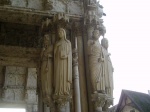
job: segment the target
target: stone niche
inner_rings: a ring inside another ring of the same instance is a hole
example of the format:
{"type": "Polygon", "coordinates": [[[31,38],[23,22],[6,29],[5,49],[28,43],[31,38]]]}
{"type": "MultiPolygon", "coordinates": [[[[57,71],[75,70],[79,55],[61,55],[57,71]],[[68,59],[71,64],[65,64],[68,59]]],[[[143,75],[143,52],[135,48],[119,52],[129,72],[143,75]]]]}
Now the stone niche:
{"type": "Polygon", "coordinates": [[[2,108],[5,103],[5,107],[22,107],[26,108],[27,112],[37,112],[38,110],[38,97],[36,93],[37,85],[37,72],[36,68],[16,67],[18,66],[0,66],[0,108],[1,106],[2,108]]]}

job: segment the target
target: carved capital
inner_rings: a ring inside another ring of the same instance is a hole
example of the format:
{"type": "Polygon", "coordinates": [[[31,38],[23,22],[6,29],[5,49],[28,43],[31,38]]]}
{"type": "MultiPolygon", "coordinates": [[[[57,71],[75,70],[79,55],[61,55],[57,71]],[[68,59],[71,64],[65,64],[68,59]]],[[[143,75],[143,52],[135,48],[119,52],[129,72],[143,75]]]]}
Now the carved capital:
{"type": "Polygon", "coordinates": [[[69,15],[64,13],[58,13],[54,15],[53,20],[55,23],[57,27],[58,30],[58,28],[62,28],[67,29],[65,28],[70,27],[69,24],[69,15]]]}
{"type": "Polygon", "coordinates": [[[82,36],[82,27],[80,22],[74,22],[72,25],[74,36],[79,37],[77,36],[82,36]]]}
{"type": "Polygon", "coordinates": [[[108,97],[106,101],[105,100],[105,105],[103,106],[103,110],[104,112],[108,112],[108,108],[112,105],[113,105],[113,98],[108,97]]]}
{"type": "Polygon", "coordinates": [[[54,97],[53,95],[54,101],[57,105],[57,106],[59,109],[67,105],[67,103],[71,101],[72,98],[71,97],[66,95],[65,97],[65,95],[61,96],[54,95],[54,97]]]}
{"type": "Polygon", "coordinates": [[[94,106],[95,112],[102,112],[102,108],[104,105],[107,99],[107,96],[104,94],[98,93],[94,93],[96,94],[92,94],[92,101],[94,102],[94,106]]]}

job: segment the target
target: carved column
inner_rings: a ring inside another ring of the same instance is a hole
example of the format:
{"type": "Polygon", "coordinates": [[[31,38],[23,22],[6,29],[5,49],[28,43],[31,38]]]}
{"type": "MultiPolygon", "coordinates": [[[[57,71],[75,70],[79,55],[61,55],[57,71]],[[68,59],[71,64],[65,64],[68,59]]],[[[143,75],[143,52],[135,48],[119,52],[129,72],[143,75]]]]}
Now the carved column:
{"type": "Polygon", "coordinates": [[[73,51],[73,73],[74,87],[74,92],[75,100],[74,98],[75,102],[75,112],[81,112],[81,108],[80,93],[79,78],[78,62],[78,58],[77,45],[77,37],[75,37],[75,49],[73,51]]]}

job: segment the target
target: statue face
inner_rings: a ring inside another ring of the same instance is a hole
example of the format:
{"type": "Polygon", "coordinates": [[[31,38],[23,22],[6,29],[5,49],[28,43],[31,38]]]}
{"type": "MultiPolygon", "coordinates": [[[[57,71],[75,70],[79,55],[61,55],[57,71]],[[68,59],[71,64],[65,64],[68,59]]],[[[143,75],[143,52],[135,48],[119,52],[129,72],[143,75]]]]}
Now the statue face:
{"type": "Polygon", "coordinates": [[[60,29],[59,29],[58,33],[60,38],[63,39],[64,37],[64,31],[60,29]]]}
{"type": "Polygon", "coordinates": [[[93,35],[94,39],[98,40],[100,35],[99,30],[94,30],[93,35]]]}
{"type": "Polygon", "coordinates": [[[102,45],[106,50],[108,48],[109,44],[108,45],[108,41],[109,40],[105,39],[102,41],[102,45]]]}

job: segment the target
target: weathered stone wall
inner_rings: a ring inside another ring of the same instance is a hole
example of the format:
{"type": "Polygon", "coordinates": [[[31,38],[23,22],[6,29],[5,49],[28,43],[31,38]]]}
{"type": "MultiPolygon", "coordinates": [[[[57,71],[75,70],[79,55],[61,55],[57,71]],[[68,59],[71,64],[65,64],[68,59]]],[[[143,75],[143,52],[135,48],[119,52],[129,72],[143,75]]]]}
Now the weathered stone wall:
{"type": "Polygon", "coordinates": [[[77,0],[77,1],[61,0],[54,0],[56,1],[52,0],[1,0],[4,1],[10,1],[8,2],[0,2],[1,7],[2,6],[20,9],[30,9],[32,11],[37,10],[41,11],[45,11],[45,10],[49,12],[51,11],[52,12],[59,12],[59,13],[61,12],[76,15],[82,15],[83,13],[83,8],[82,10],[83,4],[82,2],[77,0]],[[49,3],[51,4],[48,4],[49,3]]]}
{"type": "Polygon", "coordinates": [[[0,103],[0,107],[14,107],[21,108],[19,107],[26,108],[27,110],[27,112],[37,112],[38,109],[37,108],[38,98],[36,93],[37,83],[37,76],[36,69],[37,68],[16,67],[18,66],[0,66],[0,76],[1,80],[0,81],[1,87],[0,91],[1,89],[0,103]]]}

